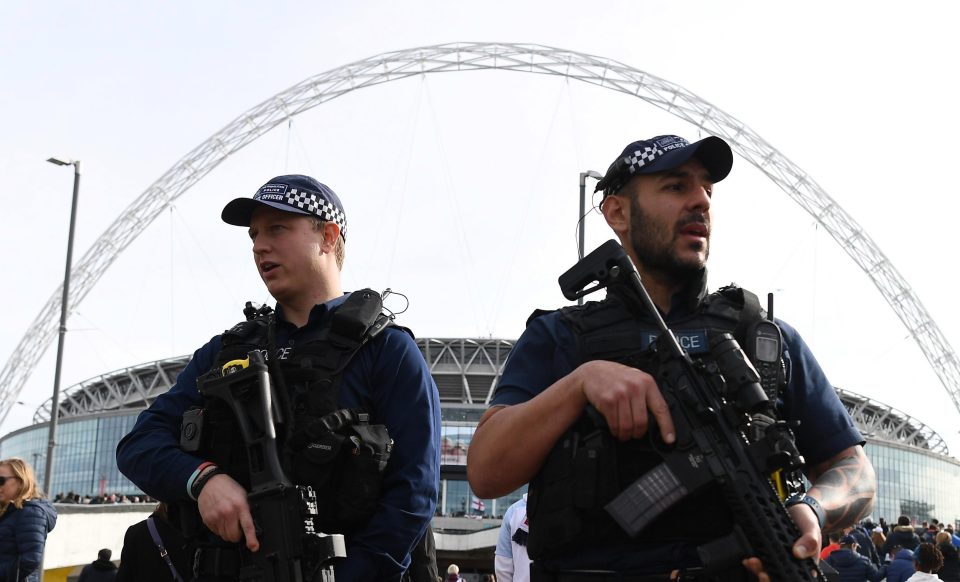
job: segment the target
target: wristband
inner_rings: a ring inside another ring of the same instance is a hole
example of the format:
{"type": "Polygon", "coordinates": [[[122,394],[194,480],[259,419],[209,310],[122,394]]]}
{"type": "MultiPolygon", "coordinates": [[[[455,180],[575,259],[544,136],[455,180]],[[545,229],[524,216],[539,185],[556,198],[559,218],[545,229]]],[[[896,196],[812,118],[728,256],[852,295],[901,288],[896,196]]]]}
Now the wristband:
{"type": "Polygon", "coordinates": [[[819,526],[822,531],[825,524],[825,513],[819,502],[814,498],[803,493],[798,493],[793,495],[784,501],[784,505],[788,508],[801,503],[810,507],[813,511],[818,521],[819,526]]]}
{"type": "Polygon", "coordinates": [[[192,487],[194,482],[200,474],[207,468],[216,464],[208,461],[200,464],[194,471],[188,479],[186,483],[186,491],[189,497],[195,501],[196,500],[193,496],[192,491],[192,487]]]}
{"type": "Polygon", "coordinates": [[[211,478],[216,475],[222,473],[216,465],[210,465],[201,472],[192,483],[191,488],[191,495],[194,499],[198,499],[203,488],[209,480],[211,478]]]}

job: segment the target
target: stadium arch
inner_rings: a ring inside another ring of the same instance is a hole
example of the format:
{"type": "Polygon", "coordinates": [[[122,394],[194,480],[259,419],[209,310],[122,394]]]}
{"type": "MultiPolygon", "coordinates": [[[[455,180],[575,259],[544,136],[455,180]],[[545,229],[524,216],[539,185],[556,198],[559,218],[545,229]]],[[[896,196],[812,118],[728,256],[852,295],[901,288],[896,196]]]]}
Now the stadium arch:
{"type": "MultiPolygon", "coordinates": [[[[277,94],[245,112],[180,159],[120,214],[71,270],[70,309],[72,313],[123,250],[176,199],[228,157],[291,117],[358,89],[429,73],[493,69],[560,76],[635,96],[709,133],[726,139],[736,153],[763,172],[792,199],[819,222],[871,280],[910,333],[960,412],[960,365],[954,351],[911,287],[862,227],[806,173],[739,120],[678,85],[641,70],[610,59],[557,48],[531,44],[489,43],[451,43],[383,53],[315,75],[277,94]]],[[[5,419],[37,363],[57,332],[62,285],[55,290],[0,371],[0,425],[5,419]]]]}

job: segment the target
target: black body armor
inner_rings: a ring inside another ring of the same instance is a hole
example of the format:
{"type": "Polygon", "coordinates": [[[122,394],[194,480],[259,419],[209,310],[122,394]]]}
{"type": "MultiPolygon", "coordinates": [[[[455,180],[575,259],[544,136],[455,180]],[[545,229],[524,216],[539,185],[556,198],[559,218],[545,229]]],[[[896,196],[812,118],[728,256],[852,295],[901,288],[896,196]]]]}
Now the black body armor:
{"type": "MultiPolygon", "coordinates": [[[[247,358],[247,354],[256,350],[266,355],[276,397],[277,444],[283,471],[295,484],[312,486],[317,495],[319,516],[316,524],[319,531],[330,533],[350,533],[362,526],[375,510],[379,497],[381,481],[393,444],[384,425],[371,423],[368,411],[372,409],[372,402],[363,402],[360,409],[339,409],[338,392],[344,370],[363,345],[391,323],[390,318],[382,313],[382,299],[375,291],[364,289],[353,293],[330,316],[329,323],[313,330],[292,349],[276,347],[274,335],[275,315],[270,308],[244,310],[248,318],[223,334],[221,348],[210,371],[198,380],[198,385],[221,376],[230,362],[247,358]]],[[[234,414],[222,400],[205,398],[203,409],[193,409],[184,414],[181,436],[181,448],[213,462],[245,488],[250,489],[246,448],[234,414]]]]}
{"type": "MultiPolygon", "coordinates": [[[[676,541],[698,542],[712,540],[728,532],[733,521],[724,501],[718,493],[708,490],[684,500],[665,512],[634,538],[629,538],[603,507],[639,477],[660,463],[662,459],[651,447],[647,438],[619,442],[610,432],[601,414],[589,405],[583,415],[556,443],[529,488],[528,511],[530,517],[529,554],[537,561],[578,553],[587,544],[592,547],[635,545],[676,541]]],[[[607,300],[560,309],[561,316],[577,339],[577,359],[572,366],[595,360],[609,360],[640,369],[657,377],[657,363],[651,349],[659,331],[636,299],[619,287],[609,287],[607,300]]],[[[669,322],[683,348],[694,358],[709,359],[709,338],[719,333],[733,333],[742,346],[747,344],[753,324],[765,316],[755,295],[732,285],[706,296],[692,315],[669,322]]],[[[782,350],[776,366],[767,366],[764,387],[769,387],[769,398],[776,401],[786,384],[782,350]]],[[[536,311],[532,318],[545,313],[536,311]]]]}

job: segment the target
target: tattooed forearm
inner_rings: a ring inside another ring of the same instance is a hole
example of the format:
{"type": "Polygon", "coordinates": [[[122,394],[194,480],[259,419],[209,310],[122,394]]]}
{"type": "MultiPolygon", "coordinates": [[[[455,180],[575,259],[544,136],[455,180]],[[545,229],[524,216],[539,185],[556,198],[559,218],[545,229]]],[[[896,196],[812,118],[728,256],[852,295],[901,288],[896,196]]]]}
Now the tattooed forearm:
{"type": "Polygon", "coordinates": [[[847,455],[837,460],[817,477],[808,494],[818,499],[826,514],[825,530],[832,531],[853,524],[869,514],[872,509],[876,492],[876,480],[874,470],[871,463],[864,453],[862,448],[858,446],[847,455]]]}

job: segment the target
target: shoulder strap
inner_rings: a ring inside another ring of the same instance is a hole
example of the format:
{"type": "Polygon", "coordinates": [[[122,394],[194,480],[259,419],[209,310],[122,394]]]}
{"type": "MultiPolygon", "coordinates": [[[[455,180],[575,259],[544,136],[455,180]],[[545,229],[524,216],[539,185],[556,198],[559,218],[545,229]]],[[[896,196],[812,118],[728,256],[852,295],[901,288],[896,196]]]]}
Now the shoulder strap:
{"type": "Polygon", "coordinates": [[[146,520],[149,533],[158,550],[159,550],[160,556],[169,568],[173,579],[177,582],[184,582],[176,569],[170,558],[157,529],[152,516],[149,516],[146,520]]]}
{"type": "Polygon", "coordinates": [[[538,308],[533,311],[526,321],[525,325],[529,326],[532,321],[544,315],[554,312],[558,310],[552,310],[540,309],[538,308]]]}
{"type": "Polygon", "coordinates": [[[758,297],[753,293],[743,288],[739,288],[742,295],[743,305],[738,323],[734,332],[734,336],[742,346],[745,345],[746,335],[752,324],[765,317],[760,305],[758,297]]]}
{"type": "Polygon", "coordinates": [[[605,300],[597,302],[589,302],[581,306],[570,306],[559,309],[561,317],[576,339],[576,352],[579,363],[597,359],[607,359],[621,362],[620,358],[638,354],[643,351],[642,335],[635,333],[638,321],[619,295],[609,293],[605,300]]]}
{"type": "Polygon", "coordinates": [[[333,314],[331,324],[331,333],[338,339],[354,342],[362,345],[381,332],[390,322],[390,317],[383,313],[383,301],[380,294],[367,288],[353,292],[333,314]]]}
{"type": "Polygon", "coordinates": [[[392,323],[392,317],[384,313],[382,298],[378,293],[370,289],[362,289],[352,293],[336,310],[332,315],[328,337],[330,349],[326,358],[330,376],[340,373],[362,347],[392,323]]]}
{"type": "Polygon", "coordinates": [[[264,342],[268,326],[274,313],[272,308],[265,305],[256,310],[252,307],[251,302],[247,302],[244,311],[245,319],[224,332],[222,336],[223,345],[242,344],[255,344],[264,342]]]}

